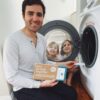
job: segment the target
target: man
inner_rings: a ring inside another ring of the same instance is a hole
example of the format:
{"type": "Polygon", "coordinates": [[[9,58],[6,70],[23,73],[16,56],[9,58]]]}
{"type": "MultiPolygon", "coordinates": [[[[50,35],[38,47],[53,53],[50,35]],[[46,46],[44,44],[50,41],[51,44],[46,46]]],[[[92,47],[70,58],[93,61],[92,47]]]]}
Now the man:
{"type": "MultiPolygon", "coordinates": [[[[4,55],[3,60],[5,72],[8,83],[10,83],[13,87],[14,94],[17,99],[18,100],[67,100],[65,99],[72,100],[76,100],[76,92],[71,88],[67,86],[64,85],[66,84],[59,84],[56,80],[52,80],[38,81],[32,79],[33,69],[35,64],[38,63],[48,63],[46,55],[46,43],[44,38],[41,34],[37,32],[40,28],[42,26],[43,20],[45,13],[45,7],[42,1],[40,0],[24,0],[22,4],[22,15],[25,22],[25,27],[18,31],[10,35],[7,39],[4,46],[4,55]],[[73,96],[75,97],[72,97],[73,96]]],[[[62,64],[67,64],[74,63],[70,61],[62,64]]]]}

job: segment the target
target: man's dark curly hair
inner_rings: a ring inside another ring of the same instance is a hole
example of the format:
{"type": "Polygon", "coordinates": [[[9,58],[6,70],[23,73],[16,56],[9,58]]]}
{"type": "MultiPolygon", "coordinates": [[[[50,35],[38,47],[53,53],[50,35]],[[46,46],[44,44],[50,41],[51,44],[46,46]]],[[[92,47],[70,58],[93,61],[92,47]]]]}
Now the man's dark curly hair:
{"type": "Polygon", "coordinates": [[[24,0],[22,4],[22,14],[25,15],[25,10],[27,5],[40,5],[42,7],[43,11],[43,17],[45,14],[45,7],[42,1],[40,0],[24,0]]]}

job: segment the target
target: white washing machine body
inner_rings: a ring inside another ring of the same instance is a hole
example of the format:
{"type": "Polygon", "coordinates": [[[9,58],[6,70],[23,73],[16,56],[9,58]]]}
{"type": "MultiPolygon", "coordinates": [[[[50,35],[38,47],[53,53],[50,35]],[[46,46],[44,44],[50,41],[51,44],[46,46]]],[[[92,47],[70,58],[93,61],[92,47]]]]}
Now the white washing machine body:
{"type": "MultiPolygon", "coordinates": [[[[96,6],[98,7],[94,7],[90,9],[83,14],[82,20],[80,26],[80,35],[81,37],[84,33],[86,28],[89,27],[91,28],[92,27],[95,33],[94,32],[95,36],[95,40],[96,40],[94,44],[97,44],[95,45],[97,46],[93,45],[95,46],[92,45],[91,51],[93,47],[94,49],[95,47],[95,53],[94,57],[91,62],[92,63],[88,63],[87,65],[79,67],[81,68],[81,79],[84,86],[92,97],[93,99],[94,100],[99,100],[99,92],[100,94],[99,90],[100,91],[99,87],[100,81],[99,77],[100,75],[100,69],[99,65],[100,59],[100,48],[99,50],[100,44],[100,6],[96,6]]],[[[80,58],[80,62],[84,62],[81,56],[80,58]]],[[[88,37],[88,40],[91,38],[92,37],[88,37]]],[[[88,42],[88,41],[84,41],[87,42],[88,42]]]]}
{"type": "Polygon", "coordinates": [[[100,5],[100,0],[91,0],[93,1],[92,6],[92,7],[96,7],[96,6],[100,5]]]}

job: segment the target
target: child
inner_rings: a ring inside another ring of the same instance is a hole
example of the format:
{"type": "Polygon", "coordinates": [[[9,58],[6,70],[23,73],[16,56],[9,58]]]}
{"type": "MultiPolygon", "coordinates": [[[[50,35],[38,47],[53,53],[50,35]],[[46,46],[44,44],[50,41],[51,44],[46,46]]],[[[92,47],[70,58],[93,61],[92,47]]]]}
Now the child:
{"type": "Polygon", "coordinates": [[[59,45],[55,42],[50,42],[47,47],[47,56],[48,60],[50,60],[57,61],[58,59],[59,49],[59,45]]]}

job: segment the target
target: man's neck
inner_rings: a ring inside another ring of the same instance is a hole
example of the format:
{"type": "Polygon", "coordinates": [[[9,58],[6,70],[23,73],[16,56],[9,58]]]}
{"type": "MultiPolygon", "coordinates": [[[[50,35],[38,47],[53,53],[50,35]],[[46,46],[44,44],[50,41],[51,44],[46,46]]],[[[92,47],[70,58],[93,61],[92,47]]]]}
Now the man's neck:
{"type": "Polygon", "coordinates": [[[23,28],[22,30],[25,34],[27,36],[31,38],[32,40],[32,42],[35,46],[36,48],[37,42],[37,36],[36,32],[29,31],[27,28],[23,28]]]}
{"type": "Polygon", "coordinates": [[[29,37],[35,39],[33,38],[37,38],[37,36],[36,32],[35,32],[28,30],[25,26],[22,30],[25,34],[26,35],[29,37]]]}

